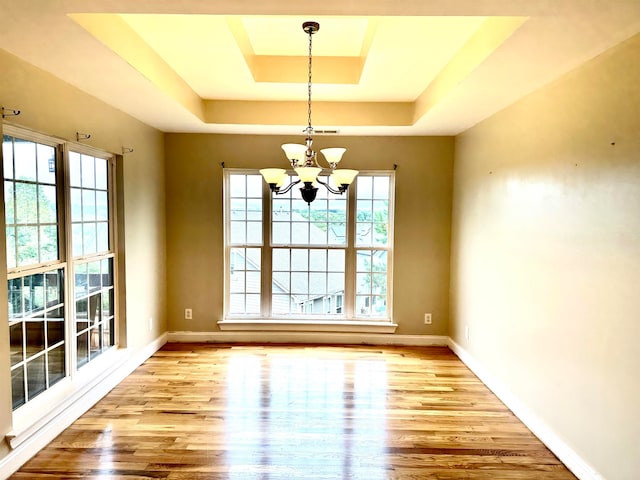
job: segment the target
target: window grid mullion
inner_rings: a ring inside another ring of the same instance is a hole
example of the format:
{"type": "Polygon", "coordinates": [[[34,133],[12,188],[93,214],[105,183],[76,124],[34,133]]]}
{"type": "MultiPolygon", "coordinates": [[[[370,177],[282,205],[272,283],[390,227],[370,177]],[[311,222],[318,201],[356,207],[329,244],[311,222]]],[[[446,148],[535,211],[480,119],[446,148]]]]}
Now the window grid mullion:
{"type": "MultiPolygon", "coordinates": [[[[15,267],[19,266],[18,265],[18,250],[17,219],[16,211],[17,200],[16,183],[14,178],[11,182],[13,186],[12,190],[13,200],[13,224],[12,226],[14,238],[14,259],[15,267]]],[[[13,170],[15,173],[15,155],[14,150],[12,150],[13,170]]]]}
{"type": "Polygon", "coordinates": [[[347,216],[345,264],[345,294],[343,298],[342,308],[347,318],[355,318],[356,282],[356,255],[355,242],[357,229],[356,206],[356,202],[357,182],[354,182],[351,187],[347,190],[347,216]]]}
{"type": "Polygon", "coordinates": [[[262,318],[268,318],[271,314],[272,282],[272,230],[271,225],[272,217],[271,210],[272,200],[270,191],[265,182],[262,182],[262,228],[263,234],[261,248],[261,261],[260,276],[261,280],[260,303],[260,314],[262,318]]]}
{"type": "MultiPolygon", "coordinates": [[[[75,265],[72,246],[73,232],[73,224],[71,200],[71,172],[70,150],[66,144],[63,148],[63,170],[62,174],[64,203],[63,206],[65,238],[64,241],[64,257],[67,261],[67,267],[65,273],[65,284],[67,287],[64,292],[65,304],[64,314],[65,316],[65,333],[67,341],[65,347],[65,370],[72,379],[77,375],[77,365],[76,336],[77,332],[75,319],[76,317],[75,280],[75,265]]],[[[80,203],[80,216],[82,216],[82,203],[80,203]]],[[[80,195],[80,202],[82,202],[82,195],[80,195]]]]}

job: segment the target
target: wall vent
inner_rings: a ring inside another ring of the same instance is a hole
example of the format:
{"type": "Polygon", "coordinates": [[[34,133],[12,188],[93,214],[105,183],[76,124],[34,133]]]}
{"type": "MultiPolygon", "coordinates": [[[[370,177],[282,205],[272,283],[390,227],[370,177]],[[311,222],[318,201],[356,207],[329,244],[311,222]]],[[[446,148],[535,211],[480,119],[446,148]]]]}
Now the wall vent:
{"type": "Polygon", "coordinates": [[[316,134],[338,134],[340,130],[336,129],[320,129],[316,130],[314,129],[313,133],[316,134]]]}

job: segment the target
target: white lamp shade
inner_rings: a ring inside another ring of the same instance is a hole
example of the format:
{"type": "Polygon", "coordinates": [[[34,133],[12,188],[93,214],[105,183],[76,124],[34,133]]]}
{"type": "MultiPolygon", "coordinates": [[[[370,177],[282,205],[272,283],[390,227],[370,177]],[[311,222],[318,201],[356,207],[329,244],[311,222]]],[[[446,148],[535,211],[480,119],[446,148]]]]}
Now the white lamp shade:
{"type": "Polygon", "coordinates": [[[344,185],[350,185],[359,172],[360,171],[348,169],[335,169],[331,175],[331,177],[334,183],[339,186],[344,185]]]}
{"type": "Polygon", "coordinates": [[[335,164],[339,163],[343,155],[347,148],[328,148],[320,150],[329,164],[335,164]]]}
{"type": "Polygon", "coordinates": [[[281,147],[284,151],[287,158],[291,161],[297,161],[299,162],[305,159],[305,153],[307,149],[306,145],[289,143],[287,144],[283,144],[281,147]]]}
{"type": "Polygon", "coordinates": [[[315,182],[322,169],[317,167],[300,167],[295,169],[297,174],[301,181],[305,183],[310,182],[312,183],[315,182]]]}
{"type": "Polygon", "coordinates": [[[263,177],[267,184],[278,184],[280,181],[282,184],[286,175],[286,170],[277,168],[267,168],[259,170],[260,173],[263,177]]]}
{"type": "Polygon", "coordinates": [[[278,181],[277,181],[276,185],[278,188],[282,187],[282,186],[287,178],[288,178],[288,176],[286,172],[283,172],[283,173],[278,181]]]}

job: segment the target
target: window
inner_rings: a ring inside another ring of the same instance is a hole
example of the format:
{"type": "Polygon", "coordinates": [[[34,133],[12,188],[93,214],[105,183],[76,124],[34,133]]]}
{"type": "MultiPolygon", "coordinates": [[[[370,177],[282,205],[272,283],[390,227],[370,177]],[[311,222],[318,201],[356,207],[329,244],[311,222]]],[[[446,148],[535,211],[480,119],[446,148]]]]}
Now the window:
{"type": "Polygon", "coordinates": [[[229,242],[232,247],[229,252],[230,280],[229,285],[230,297],[227,305],[229,313],[238,315],[249,314],[261,314],[261,261],[263,241],[262,177],[258,175],[234,175],[229,177],[229,208],[227,218],[229,242]]]}
{"type": "Polygon", "coordinates": [[[113,266],[112,257],[100,260],[74,264],[75,290],[75,326],[77,361],[77,367],[81,366],[92,360],[114,344],[114,316],[113,303],[114,299],[113,282],[113,266]]]}
{"type": "Polygon", "coordinates": [[[309,205],[301,199],[297,187],[284,195],[271,194],[258,173],[226,169],[225,174],[225,223],[227,282],[225,318],[279,319],[336,319],[391,320],[389,295],[392,222],[393,172],[361,172],[352,186],[348,195],[333,195],[320,188],[316,199],[309,205]]]}
{"type": "Polygon", "coordinates": [[[80,367],[94,359],[115,344],[114,326],[114,309],[113,254],[110,249],[110,224],[108,160],[72,151],[69,155],[72,243],[75,302],[74,316],[75,326],[76,365],[80,367]]]}
{"type": "Polygon", "coordinates": [[[70,187],[73,257],[87,256],[109,251],[109,200],[108,177],[108,160],[71,151],[69,155],[70,187]]]}
{"type": "Polygon", "coordinates": [[[111,219],[110,159],[70,152],[66,163],[63,154],[65,145],[47,137],[6,126],[2,145],[4,181],[8,306],[13,410],[21,407],[115,344],[114,275],[114,255],[111,237],[111,219]],[[64,172],[69,172],[70,186],[64,186],[64,172]],[[76,359],[76,364],[71,368],[70,359],[76,359]],[[71,214],[68,223],[65,216],[68,210],[71,214]]]}
{"type": "Polygon", "coordinates": [[[359,176],[357,180],[356,201],[356,305],[357,313],[375,317],[387,315],[387,300],[389,237],[389,204],[390,178],[381,176],[359,176]]]}
{"type": "Polygon", "coordinates": [[[4,135],[3,142],[6,238],[7,242],[7,268],[13,268],[40,264],[59,259],[58,246],[57,184],[56,173],[56,149],[52,146],[19,139],[4,135]]]}
{"type": "Polygon", "coordinates": [[[32,399],[63,378],[66,373],[63,278],[63,269],[56,269],[45,272],[9,279],[9,319],[12,395],[13,409],[17,408],[32,399]]]}
{"type": "Polygon", "coordinates": [[[59,151],[55,146],[3,135],[3,161],[5,208],[6,252],[8,275],[8,307],[13,409],[17,408],[41,393],[65,376],[64,293],[63,286],[64,268],[42,268],[47,263],[60,263],[59,240],[59,217],[57,197],[58,180],[57,170],[59,151]]]}

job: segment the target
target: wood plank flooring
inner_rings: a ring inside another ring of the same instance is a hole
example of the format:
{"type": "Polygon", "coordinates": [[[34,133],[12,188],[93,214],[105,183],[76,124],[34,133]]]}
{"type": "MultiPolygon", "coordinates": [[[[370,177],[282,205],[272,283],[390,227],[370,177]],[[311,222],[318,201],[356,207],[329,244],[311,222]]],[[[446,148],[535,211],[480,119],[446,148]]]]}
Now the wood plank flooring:
{"type": "Polygon", "coordinates": [[[10,478],[15,479],[165,479],[170,480],[243,479],[379,479],[562,480],[575,478],[447,348],[433,347],[226,346],[202,344],[167,344],[10,478]]]}

